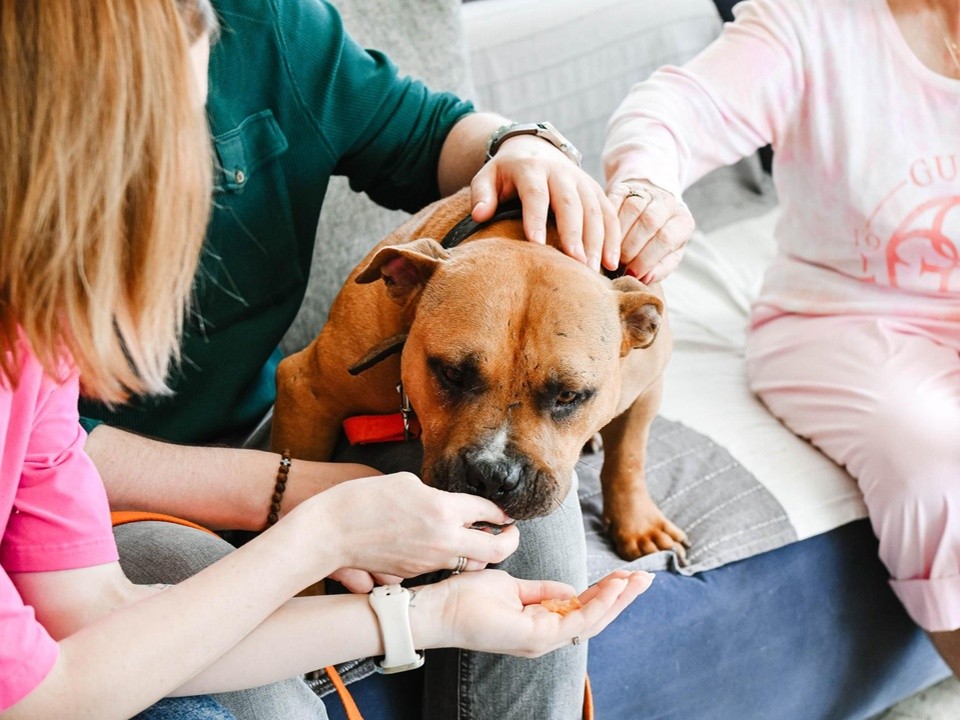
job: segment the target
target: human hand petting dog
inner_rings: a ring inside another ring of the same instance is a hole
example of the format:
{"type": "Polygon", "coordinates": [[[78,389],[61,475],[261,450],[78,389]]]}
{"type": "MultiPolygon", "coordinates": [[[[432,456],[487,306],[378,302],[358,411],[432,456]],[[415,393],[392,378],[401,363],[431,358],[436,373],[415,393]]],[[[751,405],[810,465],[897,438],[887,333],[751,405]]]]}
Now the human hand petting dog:
{"type": "Polygon", "coordinates": [[[492,217],[501,201],[516,196],[522,204],[524,233],[528,240],[542,244],[546,242],[547,213],[553,210],[562,252],[599,271],[602,266],[615,271],[620,260],[620,229],[615,208],[596,181],[554,146],[536,137],[527,135],[512,137],[504,141],[495,155],[477,172],[471,183],[472,218],[481,223],[492,217]]]}
{"type": "Polygon", "coordinates": [[[574,589],[565,583],[517,579],[498,569],[453,576],[442,582],[418,588],[410,606],[411,628],[419,647],[440,647],[447,646],[533,658],[573,643],[578,644],[598,634],[638,596],[650,587],[654,576],[646,572],[615,571],[579,595],[580,608],[561,614],[549,610],[540,603],[548,599],[564,599],[576,597],[574,589]]]}
{"type": "Polygon", "coordinates": [[[615,183],[610,189],[609,198],[617,212],[621,237],[618,255],[619,264],[631,275],[648,285],[660,281],[677,268],[682,258],[684,250],[695,228],[695,222],[687,206],[676,196],[646,180],[630,179],[615,183]]]}
{"type": "Polygon", "coordinates": [[[345,561],[341,569],[331,576],[354,592],[369,592],[374,582],[385,584],[439,570],[475,571],[502,561],[515,551],[519,542],[519,532],[510,519],[492,502],[474,495],[446,492],[427,486],[415,474],[402,473],[349,480],[321,494],[331,516],[342,519],[337,525],[343,529],[329,539],[331,550],[345,561]],[[477,521],[503,527],[496,535],[470,528],[477,521]]]}

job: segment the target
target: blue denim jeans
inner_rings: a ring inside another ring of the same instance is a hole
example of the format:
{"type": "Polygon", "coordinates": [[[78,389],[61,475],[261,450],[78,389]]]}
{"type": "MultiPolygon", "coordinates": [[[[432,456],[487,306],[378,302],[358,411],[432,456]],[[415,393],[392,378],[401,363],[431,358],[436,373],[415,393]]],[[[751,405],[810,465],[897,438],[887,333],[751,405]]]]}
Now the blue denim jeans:
{"type": "Polygon", "coordinates": [[[207,696],[193,696],[177,698],[166,698],[135,716],[132,720],[235,720],[235,716],[212,698],[207,696]]]}

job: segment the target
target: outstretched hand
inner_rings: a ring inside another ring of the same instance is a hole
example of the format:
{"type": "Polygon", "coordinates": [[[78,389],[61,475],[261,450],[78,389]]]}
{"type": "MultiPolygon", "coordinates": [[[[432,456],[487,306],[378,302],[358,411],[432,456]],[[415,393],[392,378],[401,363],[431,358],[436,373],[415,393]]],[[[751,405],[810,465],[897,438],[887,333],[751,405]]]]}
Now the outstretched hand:
{"type": "Polygon", "coordinates": [[[599,633],[611,622],[638,596],[650,587],[654,576],[645,572],[615,571],[579,595],[581,607],[564,614],[553,612],[540,603],[547,599],[566,599],[576,596],[571,586],[559,582],[516,579],[503,571],[485,570],[452,577],[436,585],[421,588],[410,609],[417,640],[425,639],[424,647],[454,647],[526,657],[536,657],[570,644],[583,642],[599,633]]]}

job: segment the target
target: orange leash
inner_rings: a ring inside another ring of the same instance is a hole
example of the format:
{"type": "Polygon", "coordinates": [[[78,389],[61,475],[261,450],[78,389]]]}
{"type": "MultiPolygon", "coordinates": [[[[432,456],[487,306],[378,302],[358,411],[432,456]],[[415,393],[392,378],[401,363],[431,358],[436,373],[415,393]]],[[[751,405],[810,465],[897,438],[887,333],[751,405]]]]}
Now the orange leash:
{"type": "Polygon", "coordinates": [[[333,665],[324,668],[328,675],[343,705],[348,720],[363,720],[362,716],[354,700],[336,669],[333,665]]]}
{"type": "Polygon", "coordinates": [[[216,535],[213,531],[192,522],[172,516],[159,513],[140,511],[114,511],[110,513],[113,527],[130,523],[142,521],[160,521],[173,523],[203,531],[211,534],[216,535]]]}
{"type": "Polygon", "coordinates": [[[583,720],[595,720],[593,697],[589,677],[588,675],[585,680],[585,686],[583,712],[583,720]]]}

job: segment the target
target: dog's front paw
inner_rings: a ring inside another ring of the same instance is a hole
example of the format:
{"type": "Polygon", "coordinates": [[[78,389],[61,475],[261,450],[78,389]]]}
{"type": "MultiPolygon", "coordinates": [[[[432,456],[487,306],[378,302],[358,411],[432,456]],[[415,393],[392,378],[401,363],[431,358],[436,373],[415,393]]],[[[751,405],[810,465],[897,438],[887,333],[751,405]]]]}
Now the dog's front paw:
{"type": "Polygon", "coordinates": [[[623,518],[612,517],[608,519],[608,528],[610,537],[619,556],[626,560],[631,560],[663,550],[672,550],[677,554],[680,565],[686,564],[686,549],[689,543],[686,534],[662,514],[659,509],[653,507],[635,517],[623,518]]]}

